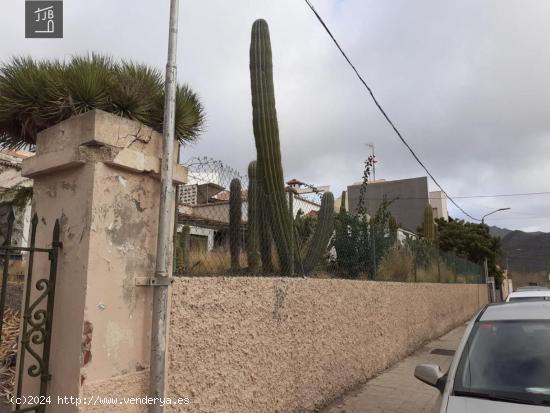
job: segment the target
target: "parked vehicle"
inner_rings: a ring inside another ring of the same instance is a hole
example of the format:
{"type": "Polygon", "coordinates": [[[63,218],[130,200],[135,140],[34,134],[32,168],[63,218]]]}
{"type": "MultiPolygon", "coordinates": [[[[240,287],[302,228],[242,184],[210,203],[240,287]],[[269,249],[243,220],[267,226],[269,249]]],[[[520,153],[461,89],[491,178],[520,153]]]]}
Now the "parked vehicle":
{"type": "Polygon", "coordinates": [[[540,286],[525,286],[523,287],[518,287],[516,290],[516,292],[529,291],[550,291],[550,290],[548,287],[540,286]]]}
{"type": "Polygon", "coordinates": [[[530,301],[528,302],[506,303],[486,306],[470,321],[447,374],[443,373],[439,366],[431,364],[419,364],[415,370],[415,377],[424,382],[439,389],[441,393],[433,412],[446,413],[498,413],[545,412],[550,411],[550,344],[550,301],[530,301]]]}
{"type": "Polygon", "coordinates": [[[546,289],[542,290],[529,290],[517,291],[509,294],[505,302],[517,302],[522,301],[520,302],[531,301],[539,301],[550,300],[550,290],[546,289]]]}

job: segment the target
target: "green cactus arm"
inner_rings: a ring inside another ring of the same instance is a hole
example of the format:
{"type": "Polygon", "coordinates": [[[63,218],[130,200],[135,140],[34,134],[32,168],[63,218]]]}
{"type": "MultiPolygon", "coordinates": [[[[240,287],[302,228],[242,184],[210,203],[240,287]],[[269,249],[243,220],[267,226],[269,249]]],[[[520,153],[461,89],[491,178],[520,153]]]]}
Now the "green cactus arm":
{"type": "Polygon", "coordinates": [[[260,224],[259,220],[258,199],[257,170],[257,161],[253,161],[249,163],[248,174],[249,181],[247,199],[248,222],[247,241],[247,252],[248,270],[253,273],[258,272],[260,259],[259,246],[259,228],[260,224]]]}
{"type": "Polygon", "coordinates": [[[274,273],[274,267],[272,253],[272,238],[267,208],[267,198],[259,180],[258,183],[258,188],[259,222],[260,222],[259,229],[260,252],[262,265],[262,272],[267,274],[274,273]]]}
{"type": "Polygon", "coordinates": [[[242,208],[242,194],[240,179],[236,178],[231,181],[230,186],[229,217],[229,235],[230,245],[231,269],[234,273],[240,269],[241,232],[242,208]]]}
{"type": "Polygon", "coordinates": [[[330,192],[325,192],[322,198],[321,205],[318,217],[318,221],[313,236],[308,245],[305,257],[303,261],[303,268],[304,274],[309,274],[315,267],[326,251],[331,237],[334,230],[334,195],[330,192]]]}
{"type": "Polygon", "coordinates": [[[186,225],[183,226],[181,235],[182,237],[182,268],[184,273],[188,273],[191,264],[190,259],[190,238],[191,240],[190,227],[186,225]]]}
{"type": "Polygon", "coordinates": [[[392,244],[396,242],[397,238],[398,229],[398,225],[393,215],[392,214],[389,218],[388,222],[388,226],[390,238],[392,244]]]}
{"type": "Polygon", "coordinates": [[[347,208],[346,205],[346,201],[347,193],[344,189],[344,191],[342,191],[341,197],[340,212],[346,212],[347,208]]]}

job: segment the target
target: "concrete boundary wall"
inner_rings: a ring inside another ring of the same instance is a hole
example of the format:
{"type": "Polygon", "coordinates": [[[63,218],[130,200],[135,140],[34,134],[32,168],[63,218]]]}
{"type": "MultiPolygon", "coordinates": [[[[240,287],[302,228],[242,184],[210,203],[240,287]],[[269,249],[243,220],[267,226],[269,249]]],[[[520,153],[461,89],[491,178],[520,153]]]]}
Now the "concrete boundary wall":
{"type": "Polygon", "coordinates": [[[186,278],[176,280],[173,287],[169,350],[169,392],[171,396],[191,398],[191,404],[171,411],[200,412],[296,412],[309,411],[362,382],[414,351],[425,342],[443,334],[467,320],[488,300],[485,285],[390,283],[324,279],[270,278],[186,278]]]}
{"type": "MultiPolygon", "coordinates": [[[[470,318],[487,300],[486,285],[393,283],[324,279],[279,278],[177,278],[172,289],[168,371],[168,396],[173,400],[179,397],[191,399],[189,404],[165,408],[169,412],[224,413],[286,413],[311,411],[371,377],[417,349],[425,342],[442,335],[470,318]]],[[[146,395],[148,372],[144,371],[86,384],[81,394],[85,397],[142,397],[146,395]]],[[[108,410],[119,412],[146,412],[145,406],[121,405],[108,410]]],[[[81,411],[105,412],[105,406],[83,407],[81,411]]]]}

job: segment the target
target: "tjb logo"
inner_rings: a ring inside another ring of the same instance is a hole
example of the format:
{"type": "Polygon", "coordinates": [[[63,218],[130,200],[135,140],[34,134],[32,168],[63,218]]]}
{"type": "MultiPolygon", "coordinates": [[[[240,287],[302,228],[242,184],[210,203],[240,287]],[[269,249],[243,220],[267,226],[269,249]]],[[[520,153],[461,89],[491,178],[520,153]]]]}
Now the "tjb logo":
{"type": "Polygon", "coordinates": [[[63,4],[62,0],[27,0],[25,3],[25,38],[63,38],[63,4]]]}

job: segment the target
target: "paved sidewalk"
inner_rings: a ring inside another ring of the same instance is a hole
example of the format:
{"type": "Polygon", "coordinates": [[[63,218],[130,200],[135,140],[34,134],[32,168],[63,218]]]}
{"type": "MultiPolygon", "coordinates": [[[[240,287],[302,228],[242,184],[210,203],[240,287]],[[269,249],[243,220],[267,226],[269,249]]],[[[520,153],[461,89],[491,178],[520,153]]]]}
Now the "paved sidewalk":
{"type": "Polygon", "coordinates": [[[325,409],[320,413],[412,413],[431,412],[439,391],[417,380],[413,375],[416,365],[420,363],[429,363],[438,364],[444,372],[448,369],[452,360],[452,355],[431,354],[433,349],[456,350],[465,329],[465,325],[450,332],[446,335],[430,343],[420,350],[403,360],[369,381],[361,388],[344,396],[325,409]]]}

